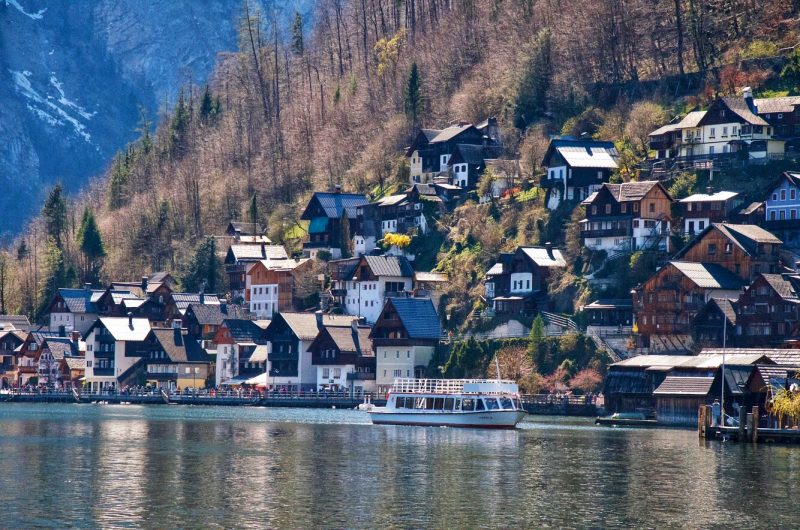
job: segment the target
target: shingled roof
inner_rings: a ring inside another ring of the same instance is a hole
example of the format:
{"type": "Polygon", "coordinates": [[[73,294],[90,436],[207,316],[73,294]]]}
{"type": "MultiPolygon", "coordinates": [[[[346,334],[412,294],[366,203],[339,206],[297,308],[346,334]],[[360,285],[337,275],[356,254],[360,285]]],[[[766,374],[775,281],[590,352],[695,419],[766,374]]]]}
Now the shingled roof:
{"type": "Polygon", "coordinates": [[[224,319],[224,325],[229,331],[234,342],[238,344],[248,343],[257,344],[262,344],[266,340],[263,338],[264,330],[260,327],[252,320],[235,318],[224,319]]]}
{"type": "Polygon", "coordinates": [[[97,313],[97,308],[93,300],[93,296],[101,295],[106,291],[102,290],[78,289],[65,288],[59,288],[57,293],[61,296],[70,312],[80,314],[93,313],[97,313]]]}
{"type": "Polygon", "coordinates": [[[765,280],[778,295],[785,300],[799,302],[797,291],[792,283],[783,276],[779,274],[762,274],[765,280]]]}
{"type": "MultiPolygon", "coordinates": [[[[309,205],[316,200],[329,219],[337,219],[342,217],[342,212],[346,210],[348,219],[356,219],[358,207],[370,204],[366,196],[362,194],[340,193],[328,193],[318,192],[313,195],[309,205]]],[[[300,219],[311,220],[307,215],[308,205],[300,219]]]]}
{"type": "Polygon", "coordinates": [[[374,256],[368,255],[363,258],[366,262],[372,273],[378,276],[409,277],[413,276],[414,271],[409,262],[404,256],[374,256]]]}
{"type": "Polygon", "coordinates": [[[704,239],[705,235],[713,230],[718,230],[729,240],[747,254],[752,255],[756,254],[758,244],[774,244],[779,245],[783,242],[774,235],[761,227],[755,225],[739,224],[717,223],[712,223],[701,232],[685,246],[674,255],[674,259],[678,259],[683,256],[692,248],[704,239]]]}
{"type": "Polygon", "coordinates": [[[653,395],[706,396],[710,391],[714,381],[714,377],[691,377],[667,376],[659,387],[653,391],[653,395]]]}
{"type": "Polygon", "coordinates": [[[768,124],[763,118],[753,113],[744,98],[736,97],[727,97],[722,99],[725,105],[734,113],[749,124],[756,125],[767,126],[768,124]]]}
{"type": "Polygon", "coordinates": [[[4,324],[8,324],[12,325],[16,329],[26,331],[30,331],[32,326],[27,316],[23,315],[0,315],[0,328],[4,324]]]}
{"type": "Polygon", "coordinates": [[[63,337],[50,337],[45,340],[46,346],[50,351],[54,359],[59,360],[66,357],[76,357],[80,356],[79,345],[69,338],[63,337]]]}
{"type": "Polygon", "coordinates": [[[227,319],[250,319],[250,314],[248,310],[238,305],[227,304],[223,306],[222,304],[211,305],[191,304],[190,306],[195,318],[200,325],[212,325],[219,326],[227,319]]]}
{"type": "Polygon", "coordinates": [[[699,263],[693,262],[671,261],[671,265],[699,287],[706,289],[737,290],[742,287],[743,281],[739,277],[720,265],[715,263],[699,263]]]}
{"type": "Polygon", "coordinates": [[[368,357],[374,356],[371,340],[368,338],[372,327],[366,326],[358,326],[356,330],[351,327],[325,327],[326,331],[336,345],[340,352],[349,353],[355,353],[361,356],[368,357]]]}
{"type": "Polygon", "coordinates": [[[603,184],[612,194],[617,202],[621,202],[638,201],[642,199],[655,187],[662,185],[657,181],[644,181],[642,182],[631,182],[615,184],[609,183],[603,184]]]}
{"type": "MultiPolygon", "coordinates": [[[[274,323],[278,318],[282,318],[300,340],[313,340],[317,335],[319,331],[317,324],[316,314],[312,313],[281,312],[272,322],[274,323]]],[[[322,316],[324,327],[349,327],[357,317],[348,315],[333,315],[327,314],[322,316]]]]}
{"type": "Polygon", "coordinates": [[[399,318],[411,339],[440,339],[442,333],[439,318],[431,300],[427,298],[391,298],[387,304],[391,303],[397,313],[399,318]]]}
{"type": "Polygon", "coordinates": [[[199,342],[184,329],[174,328],[153,328],[152,332],[158,342],[166,354],[173,363],[206,363],[213,362],[215,358],[207,353],[201,346],[199,342]]]}

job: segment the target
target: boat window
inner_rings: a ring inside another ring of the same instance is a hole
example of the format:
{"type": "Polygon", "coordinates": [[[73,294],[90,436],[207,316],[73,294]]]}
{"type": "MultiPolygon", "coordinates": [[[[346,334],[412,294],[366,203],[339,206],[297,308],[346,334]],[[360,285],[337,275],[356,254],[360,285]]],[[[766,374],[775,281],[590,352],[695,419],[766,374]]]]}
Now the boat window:
{"type": "Polygon", "coordinates": [[[485,398],[485,402],[487,410],[496,410],[499,408],[499,404],[495,398],[485,398]]]}
{"type": "Polygon", "coordinates": [[[429,410],[430,410],[434,409],[434,398],[426,398],[426,404],[425,408],[429,410]]]}
{"type": "Polygon", "coordinates": [[[503,398],[500,398],[501,407],[504,409],[509,410],[513,410],[514,408],[513,401],[509,398],[505,397],[501,397],[503,398]]]}
{"type": "Polygon", "coordinates": [[[436,410],[442,410],[444,407],[444,398],[435,398],[434,401],[434,407],[432,407],[436,410]]]}
{"type": "Polygon", "coordinates": [[[483,400],[479,399],[476,399],[476,410],[481,411],[485,410],[483,400]]]}
{"type": "Polygon", "coordinates": [[[426,398],[416,398],[415,404],[414,408],[419,409],[424,409],[426,404],[426,398]]]}
{"type": "Polygon", "coordinates": [[[458,398],[455,398],[454,401],[454,409],[455,411],[459,411],[461,410],[462,400],[458,398]]]}
{"type": "Polygon", "coordinates": [[[465,411],[474,411],[475,405],[475,400],[472,398],[464,398],[462,401],[462,410],[465,411]]]}
{"type": "Polygon", "coordinates": [[[454,399],[452,398],[445,398],[444,401],[444,410],[449,410],[447,411],[453,410],[454,406],[454,399]]]}
{"type": "Polygon", "coordinates": [[[396,409],[397,408],[403,408],[405,405],[405,398],[401,397],[396,397],[392,399],[394,399],[396,409]]]}

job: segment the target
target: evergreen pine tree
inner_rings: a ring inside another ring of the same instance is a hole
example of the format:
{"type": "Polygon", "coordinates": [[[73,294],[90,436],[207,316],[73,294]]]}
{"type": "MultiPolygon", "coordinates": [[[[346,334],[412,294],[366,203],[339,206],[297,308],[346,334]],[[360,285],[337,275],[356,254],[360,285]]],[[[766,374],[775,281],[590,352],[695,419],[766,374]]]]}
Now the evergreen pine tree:
{"type": "Polygon", "coordinates": [[[542,29],[536,36],[527,53],[527,57],[520,71],[520,77],[517,83],[516,105],[514,111],[514,121],[517,128],[524,129],[545,113],[548,93],[552,73],[551,50],[551,35],[549,29],[542,29]]]}
{"type": "Polygon", "coordinates": [[[63,252],[53,237],[48,237],[45,250],[44,283],[42,284],[39,298],[40,302],[39,306],[36,311],[37,320],[43,317],[48,305],[59,288],[64,287],[69,287],[73,284],[68,282],[69,276],[65,265],[63,252]]]}
{"type": "Polygon", "coordinates": [[[215,292],[222,287],[222,266],[216,252],[216,241],[212,238],[207,238],[198,246],[189,264],[180,277],[180,282],[183,289],[187,292],[197,292],[202,288],[208,292],[215,292]]]}
{"type": "Polygon", "coordinates": [[[188,130],[191,120],[191,112],[186,102],[184,91],[182,88],[179,93],[179,97],[170,122],[170,136],[173,153],[180,157],[184,154],[187,147],[188,138],[187,137],[188,130]]]}
{"type": "Polygon", "coordinates": [[[97,226],[95,218],[91,210],[86,208],[83,214],[80,227],[77,234],[77,240],[80,249],[84,256],[85,262],[85,267],[83,273],[83,281],[87,283],[96,283],[98,280],[101,263],[102,258],[106,255],[100,232],[97,226]]]}
{"type": "Polygon", "coordinates": [[[209,85],[206,85],[200,104],[200,115],[202,120],[206,122],[211,121],[215,118],[217,110],[217,104],[211,92],[209,85]]]}
{"type": "Polygon", "coordinates": [[[411,66],[404,92],[404,103],[406,116],[410,123],[414,126],[418,124],[424,109],[424,103],[421,91],[421,82],[418,67],[415,61],[411,66]]]}
{"type": "Polygon", "coordinates": [[[259,212],[256,193],[254,193],[251,197],[250,203],[248,209],[249,219],[252,226],[253,234],[258,236],[258,220],[259,212]]]}
{"type": "Polygon", "coordinates": [[[108,208],[113,211],[127,204],[127,186],[129,179],[129,167],[125,164],[124,159],[118,154],[114,160],[107,190],[107,200],[108,208]]]}
{"type": "Polygon", "coordinates": [[[303,56],[304,50],[303,21],[299,12],[295,12],[295,16],[292,28],[292,51],[297,55],[303,56]]]}
{"type": "Polygon", "coordinates": [[[342,207],[342,214],[340,220],[340,238],[341,258],[349,258],[351,255],[350,247],[351,243],[350,224],[346,208],[342,207]]]}
{"type": "Polygon", "coordinates": [[[62,235],[66,229],[67,219],[67,211],[66,202],[63,196],[63,191],[60,184],[56,184],[50,191],[44,205],[42,212],[44,218],[47,233],[54,241],[58,248],[62,249],[62,235]]]}

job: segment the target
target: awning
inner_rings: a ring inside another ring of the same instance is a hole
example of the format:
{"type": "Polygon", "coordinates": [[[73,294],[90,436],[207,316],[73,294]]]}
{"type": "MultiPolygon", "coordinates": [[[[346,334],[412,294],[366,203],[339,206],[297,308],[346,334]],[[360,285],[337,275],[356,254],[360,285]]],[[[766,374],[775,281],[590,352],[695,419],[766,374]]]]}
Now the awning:
{"type": "Polygon", "coordinates": [[[248,377],[237,377],[220,383],[221,386],[239,386],[245,384],[250,384],[247,383],[248,377]]]}
{"type": "Polygon", "coordinates": [[[321,233],[325,233],[327,228],[328,222],[328,217],[316,217],[311,220],[308,230],[308,234],[321,233]]]}
{"type": "Polygon", "coordinates": [[[260,386],[267,386],[268,377],[267,373],[264,373],[246,380],[245,384],[249,385],[260,386]]]}

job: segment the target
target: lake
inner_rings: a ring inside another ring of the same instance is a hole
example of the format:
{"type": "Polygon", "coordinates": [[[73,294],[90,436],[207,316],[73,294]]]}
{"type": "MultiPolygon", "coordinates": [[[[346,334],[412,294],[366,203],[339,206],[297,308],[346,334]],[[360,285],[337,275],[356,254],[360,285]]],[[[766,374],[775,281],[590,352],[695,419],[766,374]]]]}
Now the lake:
{"type": "Polygon", "coordinates": [[[590,419],[528,417],[516,431],[490,431],[370,425],[366,412],[330,410],[204,407],[29,404],[0,404],[0,528],[60,527],[237,528],[395,528],[522,527],[551,528],[619,527],[797,527],[800,515],[794,502],[800,495],[800,447],[701,442],[694,431],[661,429],[643,430],[595,427],[590,419]]]}

